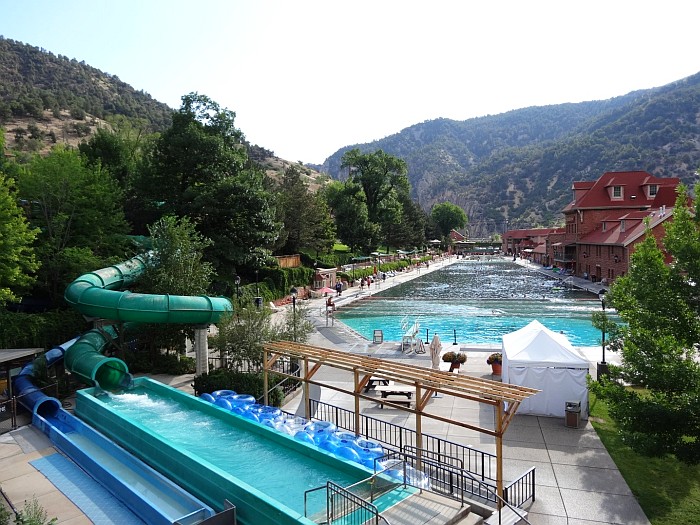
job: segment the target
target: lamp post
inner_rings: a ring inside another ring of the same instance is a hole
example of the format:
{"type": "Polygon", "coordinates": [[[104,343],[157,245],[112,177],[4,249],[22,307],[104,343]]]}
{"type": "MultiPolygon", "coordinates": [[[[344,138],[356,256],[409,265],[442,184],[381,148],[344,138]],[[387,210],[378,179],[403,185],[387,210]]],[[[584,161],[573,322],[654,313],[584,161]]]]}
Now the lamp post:
{"type": "Polygon", "coordinates": [[[259,288],[259,281],[258,276],[259,270],[255,269],[256,287],[256,296],[254,300],[255,302],[256,307],[258,310],[262,308],[262,297],[260,297],[259,288]]]}
{"type": "Polygon", "coordinates": [[[241,280],[240,276],[237,275],[234,280],[236,287],[237,306],[240,310],[240,288],[241,280]]]}
{"type": "Polygon", "coordinates": [[[293,341],[296,342],[297,338],[296,312],[296,307],[297,291],[296,287],[291,287],[290,294],[292,299],[293,311],[293,341]]]}
{"type": "Polygon", "coordinates": [[[599,297],[601,304],[603,314],[602,335],[602,361],[598,363],[597,368],[597,376],[599,381],[602,376],[608,374],[609,370],[605,357],[605,347],[606,343],[605,338],[606,334],[605,325],[607,318],[605,315],[606,304],[605,301],[605,290],[601,290],[599,293],[599,297]]]}

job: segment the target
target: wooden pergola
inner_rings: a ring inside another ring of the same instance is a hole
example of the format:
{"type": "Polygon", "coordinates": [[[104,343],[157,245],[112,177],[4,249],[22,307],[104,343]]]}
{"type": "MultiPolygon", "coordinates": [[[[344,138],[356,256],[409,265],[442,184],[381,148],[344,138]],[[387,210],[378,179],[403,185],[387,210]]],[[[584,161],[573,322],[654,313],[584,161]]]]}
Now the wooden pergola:
{"type": "Polygon", "coordinates": [[[324,348],[284,341],[278,341],[264,344],[264,378],[265,404],[267,404],[268,372],[298,379],[302,382],[304,411],[305,419],[311,419],[309,385],[316,385],[354,396],[355,434],[360,427],[360,399],[377,401],[375,397],[365,395],[363,391],[371,377],[379,377],[415,388],[415,409],[383,398],[382,404],[413,413],[416,419],[416,440],[418,460],[420,464],[420,452],[423,448],[422,418],[426,417],[494,436],[496,441],[496,478],[498,496],[503,499],[503,468],[502,455],[503,435],[522,401],[540,391],[539,390],[466,375],[458,374],[324,348]],[[430,412],[428,404],[434,394],[448,395],[493,406],[495,410],[495,430],[473,424],[451,419],[430,412]],[[340,386],[317,381],[313,378],[323,365],[353,373],[353,390],[348,390],[340,386]],[[301,366],[300,377],[275,370],[275,363],[282,358],[297,359],[301,366]]]}

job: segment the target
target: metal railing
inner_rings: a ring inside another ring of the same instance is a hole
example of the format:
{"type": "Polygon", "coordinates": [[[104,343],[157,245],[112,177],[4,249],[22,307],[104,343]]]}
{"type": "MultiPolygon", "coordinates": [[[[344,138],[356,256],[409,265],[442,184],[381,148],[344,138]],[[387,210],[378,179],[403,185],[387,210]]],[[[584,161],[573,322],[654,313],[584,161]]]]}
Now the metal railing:
{"type": "Polygon", "coordinates": [[[535,501],[535,467],[532,467],[523,475],[509,484],[504,489],[504,499],[511,504],[520,508],[529,500],[535,501]]]}
{"type": "MultiPolygon", "coordinates": [[[[20,401],[26,396],[14,396],[6,400],[0,402],[0,435],[4,434],[16,429],[21,425],[31,423],[32,414],[23,408],[20,401]],[[27,422],[20,422],[20,420],[24,421],[25,418],[27,422]]],[[[54,383],[38,389],[47,395],[58,398],[59,390],[58,383],[54,383]]]]}
{"type": "MultiPolygon", "coordinates": [[[[530,524],[514,502],[509,502],[505,497],[506,493],[504,490],[504,498],[499,498],[495,486],[488,482],[477,479],[469,472],[458,466],[442,464],[442,459],[452,460],[456,459],[438,455],[438,461],[422,456],[419,465],[418,455],[399,451],[392,451],[377,461],[394,460],[403,464],[403,480],[405,484],[416,486],[421,489],[440,494],[460,501],[461,506],[465,505],[464,496],[466,491],[485,500],[495,503],[498,509],[500,522],[502,508],[508,508],[524,522],[530,524]],[[413,467],[415,476],[426,475],[430,483],[421,486],[420,479],[411,480],[407,473],[407,465],[413,467]]],[[[525,484],[518,484],[514,482],[508,486],[512,492],[514,484],[520,488],[524,488],[525,484]]],[[[534,467],[527,472],[526,476],[531,475],[534,484],[534,467]]],[[[421,450],[420,456],[430,455],[429,451],[421,450]]],[[[419,449],[414,449],[416,453],[419,449]]]]}
{"type": "MultiPolygon", "coordinates": [[[[495,455],[475,449],[470,446],[447,441],[437,437],[423,434],[423,450],[457,459],[462,462],[463,468],[483,480],[489,480],[495,482],[495,455]]],[[[417,446],[417,434],[415,430],[404,427],[361,413],[359,435],[377,441],[399,450],[417,446]]],[[[354,427],[355,417],[354,411],[338,407],[316,400],[311,400],[311,412],[316,420],[326,420],[332,422],[337,426],[346,430],[355,431],[354,427]]]]}
{"type": "MultiPolygon", "coordinates": [[[[451,466],[470,474],[462,480],[461,490],[470,495],[497,504],[498,500],[495,490],[496,482],[496,456],[487,452],[478,450],[470,446],[452,442],[433,436],[423,434],[422,454],[431,458],[450,458],[451,466]]],[[[360,427],[357,431],[358,435],[381,443],[400,452],[409,453],[417,451],[417,431],[360,413],[360,427]]],[[[340,428],[355,432],[355,412],[316,400],[310,400],[311,412],[316,420],[330,421],[340,428]]],[[[504,498],[506,502],[520,507],[529,500],[535,501],[535,471],[534,467],[519,478],[510,483],[504,491],[504,498]]]]}
{"type": "Polygon", "coordinates": [[[328,480],[326,487],[327,489],[327,498],[326,511],[327,523],[332,524],[335,520],[342,519],[343,525],[360,525],[373,524],[377,525],[382,522],[389,525],[385,518],[382,517],[376,506],[350,491],[328,480]]]}

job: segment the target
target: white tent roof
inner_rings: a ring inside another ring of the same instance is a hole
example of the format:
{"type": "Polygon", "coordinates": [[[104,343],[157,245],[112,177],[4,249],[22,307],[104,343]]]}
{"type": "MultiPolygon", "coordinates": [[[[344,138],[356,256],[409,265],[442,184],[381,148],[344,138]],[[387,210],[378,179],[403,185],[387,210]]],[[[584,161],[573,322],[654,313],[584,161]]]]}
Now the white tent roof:
{"type": "Polygon", "coordinates": [[[552,332],[536,320],[519,330],[503,335],[503,382],[540,389],[539,393],[521,402],[518,413],[559,417],[566,417],[565,406],[571,401],[580,403],[580,416],[586,420],[588,416],[588,391],[586,377],[589,372],[589,362],[575,350],[564,334],[552,332]]]}
{"type": "Polygon", "coordinates": [[[503,353],[506,354],[505,358],[511,366],[589,368],[589,362],[576,351],[564,334],[554,333],[535,319],[526,326],[516,331],[503,335],[503,353]]]}

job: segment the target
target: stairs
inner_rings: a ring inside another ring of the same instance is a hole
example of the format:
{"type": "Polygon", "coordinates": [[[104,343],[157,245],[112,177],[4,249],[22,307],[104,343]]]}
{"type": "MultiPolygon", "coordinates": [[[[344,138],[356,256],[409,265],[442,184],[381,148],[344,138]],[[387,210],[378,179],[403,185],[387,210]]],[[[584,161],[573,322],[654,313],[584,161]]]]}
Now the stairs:
{"type": "MultiPolygon", "coordinates": [[[[501,511],[500,522],[499,519],[499,514],[496,510],[492,515],[484,521],[484,525],[514,525],[522,522],[521,518],[511,509],[505,506],[501,511]]],[[[519,512],[523,517],[527,518],[527,512],[519,508],[519,512]]]]}
{"type": "Polygon", "coordinates": [[[460,506],[459,502],[434,493],[423,491],[412,495],[393,506],[381,512],[381,516],[385,518],[391,525],[476,525],[482,522],[480,517],[472,513],[469,505],[460,506]],[[478,521],[465,521],[471,515],[472,519],[478,518],[478,521]]]}

